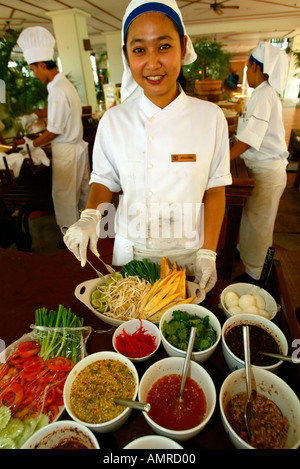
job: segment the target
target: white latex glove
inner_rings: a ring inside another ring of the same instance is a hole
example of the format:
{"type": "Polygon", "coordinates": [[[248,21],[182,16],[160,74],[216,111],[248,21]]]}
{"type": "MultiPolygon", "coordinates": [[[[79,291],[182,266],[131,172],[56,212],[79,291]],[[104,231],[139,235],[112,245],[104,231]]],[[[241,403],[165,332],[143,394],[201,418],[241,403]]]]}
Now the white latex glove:
{"type": "Polygon", "coordinates": [[[75,224],[71,225],[64,236],[63,240],[68,248],[81,263],[81,267],[85,267],[87,256],[87,247],[89,246],[91,251],[98,257],[100,256],[97,250],[98,235],[97,234],[97,225],[101,219],[101,215],[99,211],[95,209],[87,209],[82,211],[80,219],[75,224]]]}
{"type": "Polygon", "coordinates": [[[32,114],[22,116],[21,121],[22,126],[25,130],[29,128],[34,122],[38,120],[38,118],[37,114],[33,113],[30,113],[32,114]]]}
{"type": "Polygon", "coordinates": [[[213,251],[208,249],[199,249],[196,255],[196,260],[195,279],[199,284],[200,289],[204,289],[206,293],[211,290],[215,285],[217,280],[216,259],[217,254],[213,251]]]}
{"type": "Polygon", "coordinates": [[[38,147],[34,147],[33,144],[33,140],[29,139],[28,137],[24,137],[25,143],[20,146],[22,148],[20,152],[23,155],[28,154],[27,143],[28,145],[30,153],[31,152],[32,152],[38,147]]]}

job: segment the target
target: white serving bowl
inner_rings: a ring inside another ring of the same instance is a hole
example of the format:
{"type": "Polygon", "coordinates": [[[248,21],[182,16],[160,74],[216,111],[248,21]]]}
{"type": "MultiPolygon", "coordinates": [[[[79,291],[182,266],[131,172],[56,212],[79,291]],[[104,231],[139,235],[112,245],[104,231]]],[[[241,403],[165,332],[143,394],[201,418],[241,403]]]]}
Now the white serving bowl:
{"type": "MultiPolygon", "coordinates": [[[[288,345],[286,337],[278,326],[271,321],[261,316],[251,314],[241,313],[240,315],[236,315],[231,317],[226,320],[222,327],[222,337],[221,341],[223,354],[226,362],[230,370],[233,371],[245,367],[245,362],[233,353],[226,342],[226,335],[231,328],[238,325],[255,325],[260,327],[269,332],[279,345],[280,353],[284,355],[288,354],[288,345]]],[[[284,361],[279,360],[275,363],[267,366],[253,365],[254,366],[265,369],[274,373],[284,361]]]]}
{"type": "MultiPolygon", "coordinates": [[[[300,444],[300,405],[299,400],[294,391],[290,388],[286,382],[273,373],[261,368],[255,367],[253,371],[257,388],[257,392],[265,396],[276,404],[282,412],[283,416],[287,418],[289,422],[288,438],[285,447],[287,449],[297,449],[300,444]]],[[[239,449],[253,449],[253,447],[240,438],[230,425],[225,415],[225,409],[230,399],[239,392],[246,392],[246,387],[245,370],[240,369],[231,373],[224,381],[221,387],[219,397],[219,403],[222,422],[226,433],[234,446],[239,449]]]]}
{"type": "Polygon", "coordinates": [[[169,450],[176,449],[183,449],[181,445],[169,438],[163,436],[155,435],[148,435],[136,439],[129,443],[122,449],[171,449],[169,450]]]}
{"type": "Polygon", "coordinates": [[[210,311],[202,306],[198,305],[188,304],[183,304],[181,305],[172,307],[165,312],[161,318],[159,325],[161,336],[162,343],[168,355],[172,357],[185,357],[186,352],[172,345],[165,337],[162,332],[162,328],[165,321],[170,322],[173,317],[172,315],[173,311],[179,310],[187,313],[193,316],[194,315],[204,318],[205,316],[209,316],[210,324],[216,332],[217,337],[215,343],[209,348],[205,350],[198,352],[192,352],[192,360],[193,360],[199,363],[203,363],[210,358],[216,349],[221,337],[221,327],[220,323],[215,315],[210,311]]]}
{"type": "Polygon", "coordinates": [[[231,317],[233,314],[230,313],[225,304],[225,297],[226,293],[230,292],[234,292],[240,297],[245,294],[256,295],[261,295],[265,302],[265,309],[269,314],[269,320],[273,320],[276,315],[278,310],[278,305],[274,299],[267,291],[260,287],[252,284],[244,283],[233,283],[227,287],[223,290],[220,296],[220,306],[222,310],[227,317],[231,317]]]}
{"type": "Polygon", "coordinates": [[[61,421],[57,421],[45,426],[33,434],[22,447],[22,449],[51,449],[70,438],[74,438],[82,444],[86,446],[86,449],[100,449],[98,441],[92,431],[85,426],[77,422],[66,420],[61,421]]]}
{"type": "MultiPolygon", "coordinates": [[[[75,289],[74,293],[77,299],[78,299],[96,315],[100,319],[104,322],[117,327],[125,322],[121,320],[106,316],[94,308],[91,303],[91,298],[92,294],[97,287],[98,286],[105,283],[110,276],[111,275],[106,275],[103,279],[99,278],[88,280],[79,284],[75,289]]],[[[205,291],[203,290],[199,291],[199,286],[194,282],[187,281],[187,297],[193,296],[197,291],[197,297],[193,300],[192,304],[198,304],[202,302],[205,298],[205,291]]]]}
{"type": "Polygon", "coordinates": [[[77,363],[70,372],[65,383],[63,395],[65,408],[70,416],[73,420],[86,426],[93,431],[101,433],[107,433],[115,431],[121,427],[128,418],[131,413],[132,409],[128,407],[115,418],[106,422],[95,424],[82,421],[75,416],[71,409],[70,400],[70,394],[72,385],[75,379],[81,371],[87,366],[96,361],[110,359],[120,361],[126,365],[134,375],[136,383],[133,400],[135,400],[138,392],[139,380],[138,374],[136,368],[130,360],[122,355],[115,352],[105,351],[107,352],[99,352],[89,355],[77,363]]]}
{"type": "Polygon", "coordinates": [[[145,334],[149,334],[155,336],[155,349],[149,354],[139,358],[127,357],[133,362],[141,362],[147,360],[153,356],[159,348],[161,341],[161,336],[158,327],[153,323],[146,320],[134,319],[123,323],[114,332],[112,340],[113,346],[116,352],[121,353],[118,349],[116,344],[117,338],[120,335],[125,331],[127,334],[131,335],[141,327],[145,330],[145,334]]]}
{"type": "MultiPolygon", "coordinates": [[[[205,395],[207,407],[205,416],[202,422],[195,427],[185,430],[173,430],[162,427],[152,420],[147,412],[143,412],[146,421],[157,434],[179,441],[189,440],[201,432],[209,421],[214,411],[216,403],[216,392],[214,384],[210,376],[204,368],[194,361],[190,361],[189,377],[195,381],[202,389],[205,395]]],[[[139,400],[142,402],[147,402],[147,395],[153,384],[159,379],[166,375],[173,374],[182,374],[184,358],[173,357],[169,357],[158,361],[148,368],[142,377],[139,388],[139,400]]]]}

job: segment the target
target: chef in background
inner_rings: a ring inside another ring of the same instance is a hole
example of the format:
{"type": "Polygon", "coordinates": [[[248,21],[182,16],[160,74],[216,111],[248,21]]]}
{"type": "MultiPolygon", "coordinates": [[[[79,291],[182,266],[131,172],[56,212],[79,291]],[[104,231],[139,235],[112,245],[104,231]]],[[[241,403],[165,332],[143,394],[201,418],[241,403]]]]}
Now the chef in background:
{"type": "MultiPolygon", "coordinates": [[[[78,93],[72,83],[58,69],[53,59],[55,39],[49,31],[42,27],[31,27],[22,31],[17,42],[23,52],[25,59],[36,77],[43,83],[47,85],[48,93],[48,109],[38,110],[27,116],[23,116],[22,121],[24,127],[28,126],[40,117],[47,117],[47,128],[40,136],[33,140],[25,138],[30,150],[51,143],[52,157],[52,197],[55,211],[56,221],[64,234],[63,227],[72,225],[79,219],[80,211],[85,208],[89,190],[90,171],[88,153],[88,143],[83,141],[82,106],[78,93]]],[[[62,239],[57,247],[65,247],[62,239]]]]}
{"type": "Polygon", "coordinates": [[[254,188],[251,196],[247,198],[246,204],[243,210],[240,228],[239,249],[241,258],[245,267],[245,272],[235,279],[255,284],[259,280],[268,248],[272,246],[274,226],[280,199],[286,186],[286,170],[288,153],[285,138],[285,131],[282,118],[282,105],[279,95],[283,95],[287,79],[289,58],[286,52],[267,42],[260,42],[250,55],[247,68],[247,78],[249,86],[254,89],[247,105],[245,114],[239,121],[235,143],[231,149],[230,155],[231,159],[241,156],[244,160],[249,172],[249,176],[254,179],[254,188]]]}
{"type": "Polygon", "coordinates": [[[159,263],[164,256],[187,269],[187,274],[194,275],[201,289],[210,291],[217,281],[216,260],[216,251],[225,208],[225,185],[231,184],[228,133],[227,123],[222,110],[215,104],[187,96],[178,82],[182,64],[191,64],[196,58],[196,53],[184,27],[180,11],[175,0],[152,1],[132,0],[128,6],[122,23],[122,38],[124,71],[121,89],[121,104],[108,110],[99,123],[93,151],[93,171],[91,177],[91,189],[86,209],[81,215],[81,219],[68,230],[64,238],[66,245],[85,266],[87,246],[98,256],[97,245],[104,209],[111,201],[114,193],[122,192],[114,222],[116,235],[114,245],[113,264],[121,266],[133,259],[146,259],[159,263]]]}

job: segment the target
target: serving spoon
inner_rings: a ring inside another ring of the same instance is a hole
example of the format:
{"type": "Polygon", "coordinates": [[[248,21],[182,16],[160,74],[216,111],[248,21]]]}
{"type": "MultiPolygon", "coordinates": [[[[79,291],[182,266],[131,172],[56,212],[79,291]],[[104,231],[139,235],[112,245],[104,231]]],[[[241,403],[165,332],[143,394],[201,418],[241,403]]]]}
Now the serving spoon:
{"type": "Polygon", "coordinates": [[[151,407],[150,403],[144,403],[127,399],[118,398],[114,398],[114,400],[115,404],[122,405],[128,407],[134,408],[135,409],[144,411],[149,412],[151,408],[151,407]]]}
{"type": "Polygon", "coordinates": [[[187,377],[192,352],[195,339],[196,331],[196,327],[192,327],[191,329],[189,341],[187,350],[183,367],[181,382],[180,387],[179,398],[182,399],[182,397],[187,377]]]}
{"type": "Polygon", "coordinates": [[[250,352],[250,348],[249,327],[247,326],[243,326],[243,340],[245,361],[246,377],[247,396],[247,400],[244,411],[244,419],[247,433],[249,438],[251,437],[250,422],[251,418],[253,418],[254,412],[252,404],[253,398],[253,394],[256,393],[254,377],[251,371],[250,352]]]}
{"type": "Polygon", "coordinates": [[[285,355],[283,355],[275,353],[259,351],[259,354],[275,358],[277,358],[280,360],[294,363],[295,364],[300,364],[300,358],[295,358],[285,355]]]}

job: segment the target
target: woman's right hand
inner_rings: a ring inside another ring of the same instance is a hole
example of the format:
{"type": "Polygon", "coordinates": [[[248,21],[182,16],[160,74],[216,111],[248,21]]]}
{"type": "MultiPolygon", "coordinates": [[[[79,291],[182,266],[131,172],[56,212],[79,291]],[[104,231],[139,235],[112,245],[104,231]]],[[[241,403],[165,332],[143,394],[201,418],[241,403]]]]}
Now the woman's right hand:
{"type": "Polygon", "coordinates": [[[69,227],[63,239],[67,247],[81,263],[81,267],[85,267],[87,256],[87,250],[88,244],[91,251],[98,257],[100,256],[97,250],[97,243],[99,238],[97,232],[97,226],[101,219],[101,215],[99,211],[95,209],[87,209],[82,212],[79,220],[74,224],[69,227]]]}

